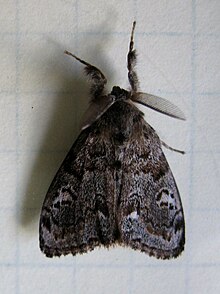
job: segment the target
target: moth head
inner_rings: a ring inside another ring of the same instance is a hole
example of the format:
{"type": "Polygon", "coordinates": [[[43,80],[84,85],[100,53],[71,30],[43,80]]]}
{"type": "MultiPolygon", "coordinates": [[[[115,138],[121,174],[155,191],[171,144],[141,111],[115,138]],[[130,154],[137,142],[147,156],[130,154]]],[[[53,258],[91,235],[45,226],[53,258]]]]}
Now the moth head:
{"type": "Polygon", "coordinates": [[[114,86],[112,89],[112,90],[110,94],[111,95],[115,97],[115,100],[124,100],[128,99],[129,95],[129,92],[123,89],[118,86],[114,86]]]}

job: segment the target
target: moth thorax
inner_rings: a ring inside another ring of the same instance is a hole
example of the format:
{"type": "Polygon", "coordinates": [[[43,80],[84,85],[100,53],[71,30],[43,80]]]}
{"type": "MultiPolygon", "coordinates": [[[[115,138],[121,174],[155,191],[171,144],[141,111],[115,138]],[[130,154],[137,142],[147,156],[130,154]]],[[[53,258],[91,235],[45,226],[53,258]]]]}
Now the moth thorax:
{"type": "Polygon", "coordinates": [[[115,96],[115,99],[118,100],[126,100],[128,97],[128,91],[127,91],[123,89],[118,86],[115,86],[112,88],[111,95],[115,96]]]}

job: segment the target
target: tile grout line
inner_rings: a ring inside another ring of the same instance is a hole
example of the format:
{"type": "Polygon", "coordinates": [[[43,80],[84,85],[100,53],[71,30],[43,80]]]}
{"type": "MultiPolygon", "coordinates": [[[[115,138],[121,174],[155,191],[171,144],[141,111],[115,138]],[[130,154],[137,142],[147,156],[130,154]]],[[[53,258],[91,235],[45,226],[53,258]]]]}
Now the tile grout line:
{"type": "MultiPolygon", "coordinates": [[[[188,213],[187,230],[188,232],[192,232],[192,227],[191,229],[192,223],[191,219],[192,217],[192,213],[193,207],[192,202],[193,196],[193,192],[194,184],[193,186],[194,166],[194,145],[195,125],[196,103],[196,63],[195,65],[196,59],[196,51],[195,53],[196,47],[196,0],[192,0],[192,17],[192,38],[191,61],[191,78],[192,86],[191,109],[191,115],[190,142],[190,160],[189,173],[190,177],[189,184],[188,207],[188,213]]],[[[190,252],[188,249],[186,257],[185,280],[185,294],[189,293],[190,289],[190,285],[189,281],[190,277],[190,266],[191,256],[189,252],[190,252]]],[[[188,233],[187,236],[191,236],[193,234],[188,233]]]]}
{"type": "MultiPolygon", "coordinates": [[[[44,95],[42,94],[53,95],[58,94],[71,95],[75,92],[71,91],[58,91],[42,90],[36,91],[26,90],[20,91],[18,88],[18,92],[20,96],[21,94],[28,95],[44,95]]],[[[152,90],[150,94],[157,95],[174,95],[178,94],[185,95],[191,95],[192,93],[192,91],[177,91],[179,92],[175,91],[158,90],[158,87],[153,90],[152,90]]],[[[204,91],[206,92],[197,92],[197,95],[200,96],[214,96],[212,97],[218,96],[216,97],[220,96],[220,92],[218,91],[210,92],[204,91]]],[[[1,92],[0,90],[0,95],[8,95],[15,94],[15,91],[2,90],[1,92]]]]}
{"type": "MultiPolygon", "coordinates": [[[[132,251],[130,251],[129,253],[129,257],[128,264],[129,262],[128,277],[128,293],[131,294],[135,293],[134,284],[135,286],[134,279],[134,270],[136,270],[136,266],[134,260],[134,256],[132,251]]],[[[128,54],[130,38],[131,30],[131,28],[133,21],[138,21],[137,16],[137,0],[133,0],[133,18],[129,27],[128,28],[128,37],[129,35],[127,42],[127,50],[126,54],[128,54]]],[[[138,33],[137,35],[138,30],[137,26],[136,26],[134,34],[134,49],[137,49],[138,45],[138,33]]],[[[127,74],[128,75],[128,71],[127,74]]],[[[128,78],[128,76],[126,77],[128,78]]],[[[127,59],[127,56],[126,57],[127,59]]],[[[126,290],[127,292],[127,289],[126,290]]]]}
{"type": "Polygon", "coordinates": [[[20,44],[19,23],[19,0],[16,0],[16,14],[15,18],[16,32],[15,38],[16,42],[16,83],[15,87],[16,107],[16,186],[15,213],[15,217],[17,221],[16,230],[16,249],[15,262],[16,272],[15,293],[18,294],[20,293],[20,288],[19,261],[20,261],[19,254],[19,237],[18,228],[19,210],[18,191],[19,191],[18,187],[19,187],[19,152],[18,153],[19,147],[19,131],[18,127],[19,121],[19,101],[20,97],[19,92],[19,58],[20,44]]]}
{"type": "MultiPolygon", "coordinates": [[[[103,32],[97,31],[78,31],[77,33],[70,31],[49,31],[45,33],[39,32],[38,31],[32,32],[26,31],[28,32],[23,32],[19,31],[18,33],[5,31],[6,32],[0,32],[0,36],[11,36],[15,35],[24,36],[28,36],[49,35],[71,35],[69,36],[76,35],[123,35],[127,35],[127,33],[122,31],[121,32],[115,31],[101,31],[103,32]]],[[[149,37],[159,36],[172,37],[190,37],[192,33],[188,32],[164,31],[160,32],[152,31],[148,32],[140,31],[136,34],[139,35],[149,37]]],[[[202,38],[213,38],[217,39],[220,38],[220,34],[216,33],[194,33],[195,37],[202,38]]]]}
{"type": "MultiPolygon", "coordinates": [[[[72,35],[75,40],[76,50],[78,55],[79,45],[78,39],[79,17],[78,13],[79,11],[79,2],[80,1],[76,0],[74,4],[74,7],[76,15],[76,19],[75,21],[76,25],[75,29],[72,34],[72,35]]],[[[78,283],[77,282],[77,270],[76,272],[77,266],[77,259],[75,258],[74,257],[73,262],[72,277],[72,281],[73,289],[75,289],[75,293],[77,294],[78,283]]],[[[78,67],[76,67],[76,71],[78,71],[78,67]]],[[[76,118],[75,120],[75,126],[76,124],[76,118]]]]}

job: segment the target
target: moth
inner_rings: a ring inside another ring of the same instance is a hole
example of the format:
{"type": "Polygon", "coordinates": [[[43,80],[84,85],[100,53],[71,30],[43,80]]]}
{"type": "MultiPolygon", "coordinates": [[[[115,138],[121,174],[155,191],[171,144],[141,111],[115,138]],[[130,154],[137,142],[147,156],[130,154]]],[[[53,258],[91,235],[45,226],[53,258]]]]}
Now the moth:
{"type": "Polygon", "coordinates": [[[184,215],[180,197],[175,180],[162,150],[162,145],[168,146],[161,141],[154,129],[144,120],[143,114],[133,103],[139,103],[172,117],[184,120],[184,115],[180,109],[165,99],[148,94],[139,91],[138,80],[135,69],[136,59],[136,52],[134,48],[134,31],[136,22],[134,22],[132,29],[127,60],[128,78],[130,85],[130,90],[128,91],[117,86],[113,87],[111,93],[105,94],[105,85],[107,81],[103,73],[97,68],[67,51],[64,52],[85,65],[85,72],[91,79],[91,102],[82,124],[81,132],[67,155],[50,186],[42,207],[39,229],[41,251],[48,257],[88,252],[101,245],[108,247],[118,245],[126,246],[146,253],[157,258],[166,259],[178,256],[184,250],[185,234],[184,215]]]}

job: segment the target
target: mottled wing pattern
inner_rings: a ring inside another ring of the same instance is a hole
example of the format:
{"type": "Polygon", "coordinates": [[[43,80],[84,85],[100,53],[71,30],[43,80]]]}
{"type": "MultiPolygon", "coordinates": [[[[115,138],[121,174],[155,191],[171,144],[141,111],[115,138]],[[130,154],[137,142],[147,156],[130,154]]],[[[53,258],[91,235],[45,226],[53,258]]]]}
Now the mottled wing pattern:
{"type": "Polygon", "coordinates": [[[112,203],[111,202],[112,197],[115,193],[114,177],[111,164],[113,152],[112,151],[113,146],[102,135],[96,127],[91,127],[81,132],[81,133],[71,149],[54,179],[47,193],[42,209],[40,223],[40,248],[48,257],[64,255],[72,253],[73,255],[91,250],[95,247],[102,244],[107,246],[111,245],[114,241],[115,230],[112,226],[115,222],[112,203]]]}
{"type": "Polygon", "coordinates": [[[121,191],[118,209],[118,224],[121,235],[121,243],[155,256],[164,259],[178,256],[184,248],[185,239],[184,230],[184,217],[179,193],[174,178],[161,148],[160,140],[155,131],[143,120],[142,127],[132,134],[124,152],[125,155],[122,166],[121,191]]]}

